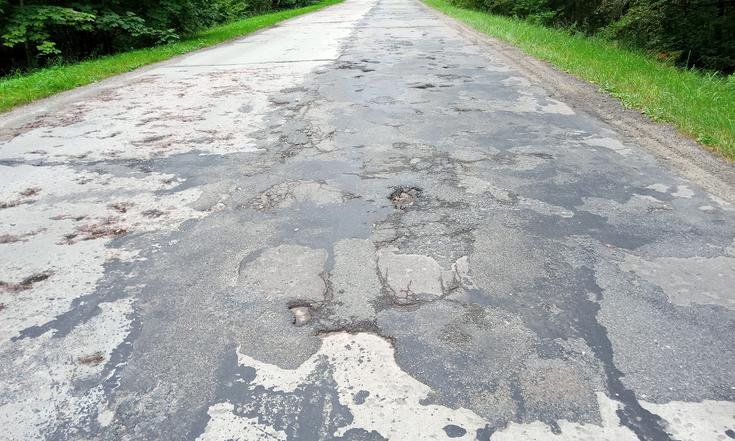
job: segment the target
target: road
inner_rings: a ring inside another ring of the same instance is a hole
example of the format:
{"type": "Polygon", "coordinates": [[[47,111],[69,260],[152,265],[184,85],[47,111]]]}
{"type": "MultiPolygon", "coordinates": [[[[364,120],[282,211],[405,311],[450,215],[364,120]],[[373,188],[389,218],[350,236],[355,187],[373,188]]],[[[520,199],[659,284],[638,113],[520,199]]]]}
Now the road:
{"type": "Polygon", "coordinates": [[[676,167],[650,145],[663,142],[629,135],[614,114],[602,115],[589,102],[566,100],[550,86],[551,77],[522,66],[526,62],[412,0],[351,0],[224,45],[198,52],[0,115],[0,439],[186,440],[384,440],[470,439],[489,440],[727,440],[735,437],[735,214],[730,183],[711,185],[709,175],[676,167]]]}

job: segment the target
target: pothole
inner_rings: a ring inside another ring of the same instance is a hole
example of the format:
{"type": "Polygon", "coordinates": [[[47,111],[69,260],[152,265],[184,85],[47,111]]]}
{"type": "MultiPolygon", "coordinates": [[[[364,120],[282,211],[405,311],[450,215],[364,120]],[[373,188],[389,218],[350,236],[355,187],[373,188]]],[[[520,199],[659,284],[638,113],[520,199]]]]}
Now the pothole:
{"type": "Polygon", "coordinates": [[[312,318],[310,308],[308,305],[298,305],[289,307],[289,309],[293,316],[293,324],[298,327],[304,326],[310,322],[312,318]]]}
{"type": "Polygon", "coordinates": [[[398,187],[390,194],[389,199],[393,204],[395,208],[403,210],[413,205],[418,199],[422,192],[421,188],[415,187],[398,187]]]}

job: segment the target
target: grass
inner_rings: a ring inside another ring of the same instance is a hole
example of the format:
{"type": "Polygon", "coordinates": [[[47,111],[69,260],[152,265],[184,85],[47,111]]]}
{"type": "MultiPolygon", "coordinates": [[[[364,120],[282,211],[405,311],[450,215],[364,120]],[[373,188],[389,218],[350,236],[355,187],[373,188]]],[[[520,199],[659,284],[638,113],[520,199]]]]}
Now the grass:
{"type": "Polygon", "coordinates": [[[590,82],[617,98],[625,105],[642,111],[654,120],[671,123],[682,132],[730,160],[735,160],[735,75],[728,79],[721,76],[697,71],[680,69],[661,63],[643,54],[616,47],[600,39],[571,34],[562,30],[552,29],[515,19],[497,16],[452,5],[447,0],[423,0],[426,4],[460,21],[481,32],[512,44],[532,56],[544,60],[566,72],[590,82]]]}
{"type": "Polygon", "coordinates": [[[45,68],[25,74],[17,74],[0,78],[0,112],[67,90],[88,84],[153,63],[165,60],[178,55],[216,44],[257,31],[287,19],[338,3],[343,0],[323,0],[318,3],[310,6],[259,15],[210,28],[175,43],[130,51],[72,64],[68,64],[45,68]]]}

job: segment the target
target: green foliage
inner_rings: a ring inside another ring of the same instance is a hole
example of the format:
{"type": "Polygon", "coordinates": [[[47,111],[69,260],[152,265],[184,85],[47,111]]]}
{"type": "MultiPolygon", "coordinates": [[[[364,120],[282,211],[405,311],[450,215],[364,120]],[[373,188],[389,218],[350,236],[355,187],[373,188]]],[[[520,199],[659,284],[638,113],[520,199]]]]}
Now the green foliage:
{"type": "Polygon", "coordinates": [[[11,14],[1,38],[3,45],[11,48],[20,44],[34,44],[39,55],[49,55],[61,53],[52,37],[52,33],[67,27],[77,30],[90,31],[95,18],[94,15],[77,11],[71,8],[56,6],[47,6],[33,5],[20,8],[11,14]]]}
{"type": "Polygon", "coordinates": [[[185,37],[174,43],[123,52],[77,63],[67,64],[56,64],[24,74],[16,73],[0,79],[0,112],[53,94],[97,81],[181,54],[215,44],[256,31],[281,21],[337,3],[342,0],[323,0],[318,3],[304,7],[284,10],[231,21],[226,24],[214,26],[185,37]]]}
{"type": "Polygon", "coordinates": [[[449,0],[455,5],[481,10],[501,15],[525,19],[538,24],[551,25],[577,32],[603,37],[625,47],[646,51],[662,61],[670,62],[686,67],[693,67],[730,73],[735,71],[735,0],[449,0]]]}
{"type": "Polygon", "coordinates": [[[60,60],[77,60],[159,44],[169,44],[187,37],[206,27],[276,10],[298,7],[313,3],[317,0],[0,0],[0,74],[51,64],[60,60]]]}
{"type": "Polygon", "coordinates": [[[608,13],[611,22],[600,30],[600,35],[629,47],[642,49],[654,54],[660,60],[671,61],[686,67],[696,67],[731,72],[735,69],[735,2],[723,0],[716,1],[708,0],[674,1],[666,0],[633,0],[625,8],[617,7],[612,14],[608,13]]]}

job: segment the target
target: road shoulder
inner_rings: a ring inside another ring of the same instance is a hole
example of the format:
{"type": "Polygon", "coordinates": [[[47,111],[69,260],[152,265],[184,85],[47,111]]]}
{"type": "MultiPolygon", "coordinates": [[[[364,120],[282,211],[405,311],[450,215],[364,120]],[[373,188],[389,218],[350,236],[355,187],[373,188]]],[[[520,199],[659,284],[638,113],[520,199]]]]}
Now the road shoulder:
{"type": "Polygon", "coordinates": [[[621,102],[590,83],[559,70],[548,63],[530,56],[517,47],[487,35],[458,20],[448,16],[420,1],[422,7],[459,32],[472,43],[482,46],[503,58],[503,62],[522,72],[535,83],[550,92],[553,97],[566,103],[576,111],[590,115],[612,126],[625,140],[643,148],[668,168],[672,169],[714,195],[730,202],[735,202],[735,166],[691,139],[678,132],[672,125],[653,121],[639,111],[624,107],[621,102]]]}

